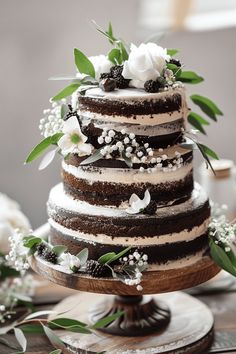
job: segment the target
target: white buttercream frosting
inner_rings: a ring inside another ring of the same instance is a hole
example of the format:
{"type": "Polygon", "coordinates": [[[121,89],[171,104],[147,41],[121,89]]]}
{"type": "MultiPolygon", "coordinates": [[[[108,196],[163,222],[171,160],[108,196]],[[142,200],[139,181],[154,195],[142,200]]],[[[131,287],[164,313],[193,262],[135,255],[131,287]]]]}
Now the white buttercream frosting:
{"type": "MultiPolygon", "coordinates": [[[[127,217],[127,213],[125,211],[128,205],[122,204],[117,208],[117,207],[102,206],[92,205],[84,201],[76,200],[64,192],[63,185],[64,184],[60,183],[51,189],[49,197],[49,205],[61,208],[63,210],[65,210],[80,214],[83,214],[112,217],[127,217]]],[[[165,217],[168,215],[178,215],[180,212],[194,209],[207,200],[206,194],[203,190],[198,183],[195,183],[195,187],[190,198],[186,201],[182,203],[175,205],[162,207],[157,209],[158,217],[165,217]]],[[[130,218],[146,218],[146,215],[142,214],[135,215],[129,215],[130,218]]]]}
{"type": "Polygon", "coordinates": [[[155,185],[157,185],[161,183],[165,183],[177,181],[184,179],[191,171],[193,167],[191,163],[183,165],[175,171],[166,171],[168,172],[160,171],[152,172],[150,173],[146,172],[140,173],[140,171],[136,169],[107,168],[101,167],[97,167],[93,169],[90,168],[78,167],[66,164],[63,160],[62,165],[63,170],[72,175],[76,178],[82,179],[87,181],[87,183],[99,182],[122,183],[122,184],[131,185],[135,183],[149,183],[155,185]]]}
{"type": "Polygon", "coordinates": [[[147,237],[127,237],[123,236],[115,237],[111,237],[110,235],[102,234],[95,235],[81,232],[67,228],[58,223],[52,219],[49,219],[49,224],[56,230],[75,239],[76,240],[81,239],[89,243],[95,243],[112,245],[128,247],[129,246],[142,246],[163,245],[167,243],[189,241],[191,241],[205,233],[208,227],[210,220],[206,219],[200,226],[196,226],[190,230],[186,229],[182,230],[181,232],[177,232],[155,236],[147,237]]]}

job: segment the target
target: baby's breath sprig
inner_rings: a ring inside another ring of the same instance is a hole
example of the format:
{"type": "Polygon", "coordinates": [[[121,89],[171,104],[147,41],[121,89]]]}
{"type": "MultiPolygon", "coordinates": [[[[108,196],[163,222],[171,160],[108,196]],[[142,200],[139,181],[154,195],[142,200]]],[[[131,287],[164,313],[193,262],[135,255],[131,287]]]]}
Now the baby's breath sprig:
{"type": "Polygon", "coordinates": [[[219,266],[223,269],[235,276],[236,276],[236,225],[235,221],[231,222],[231,223],[227,220],[225,215],[221,215],[218,213],[213,213],[217,216],[212,219],[212,220],[209,226],[209,242],[211,254],[212,257],[219,266]]]}

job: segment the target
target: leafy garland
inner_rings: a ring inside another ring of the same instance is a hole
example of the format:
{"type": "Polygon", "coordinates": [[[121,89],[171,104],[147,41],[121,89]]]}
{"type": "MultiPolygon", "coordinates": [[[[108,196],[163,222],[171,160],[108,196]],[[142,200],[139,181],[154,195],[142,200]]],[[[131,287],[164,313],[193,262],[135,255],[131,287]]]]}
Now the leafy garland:
{"type": "MultiPolygon", "coordinates": [[[[16,321],[10,325],[0,328],[0,342],[11,349],[18,350],[13,354],[24,354],[27,350],[27,335],[44,335],[55,349],[49,354],[57,354],[70,352],[63,341],[59,338],[55,332],[55,330],[64,330],[75,333],[91,334],[95,331],[108,325],[124,314],[124,311],[120,311],[99,320],[92,325],[89,325],[81,321],[65,317],[61,317],[67,313],[55,313],[55,311],[38,311],[25,316],[24,318],[16,321]],[[9,333],[14,333],[16,339],[20,347],[20,349],[7,340],[4,336],[9,333]],[[58,315],[54,319],[50,320],[43,318],[47,315],[58,315]]],[[[106,352],[102,352],[101,354],[106,352]]]]}

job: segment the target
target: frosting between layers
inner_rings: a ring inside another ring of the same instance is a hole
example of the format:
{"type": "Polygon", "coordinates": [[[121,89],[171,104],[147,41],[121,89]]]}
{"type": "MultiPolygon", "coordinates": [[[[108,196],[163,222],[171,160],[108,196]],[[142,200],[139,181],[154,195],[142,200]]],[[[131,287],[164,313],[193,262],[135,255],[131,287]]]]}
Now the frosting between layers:
{"type": "Polygon", "coordinates": [[[108,235],[102,234],[95,235],[91,234],[87,234],[82,232],[73,230],[65,227],[50,218],[49,223],[54,229],[62,233],[72,237],[76,239],[80,238],[90,243],[95,243],[115,245],[130,246],[143,246],[162,245],[168,243],[172,243],[184,241],[190,241],[200,236],[205,233],[209,225],[210,219],[206,219],[200,226],[196,226],[190,230],[186,229],[180,232],[149,237],[135,237],[129,238],[120,236],[118,237],[112,237],[108,235]]]}
{"type": "Polygon", "coordinates": [[[185,267],[192,265],[196,263],[204,257],[204,254],[206,250],[201,250],[203,251],[197,252],[194,255],[183,257],[177,260],[168,261],[168,262],[160,264],[149,264],[147,270],[148,271],[152,271],[157,270],[162,271],[170,269],[177,269],[185,267]]]}
{"type": "Polygon", "coordinates": [[[94,124],[94,127],[100,129],[106,128],[109,129],[113,129],[117,131],[121,131],[124,127],[127,133],[133,133],[136,135],[140,135],[149,137],[152,136],[158,136],[167,135],[180,132],[184,125],[183,119],[177,120],[174,122],[167,123],[155,125],[154,126],[134,124],[122,124],[115,122],[98,120],[85,117],[86,116],[81,116],[82,125],[85,127],[89,125],[90,123],[94,124]]]}
{"type": "MultiPolygon", "coordinates": [[[[83,201],[75,200],[64,192],[63,185],[64,184],[60,183],[51,189],[48,203],[57,207],[61,208],[62,210],[66,210],[80,214],[93,215],[109,217],[127,217],[128,215],[125,211],[126,206],[122,205],[116,208],[112,207],[108,207],[93,205],[83,201]]],[[[168,215],[174,216],[179,214],[184,210],[194,209],[198,205],[205,202],[207,200],[206,193],[202,189],[198,183],[195,183],[195,187],[192,193],[192,197],[183,203],[176,205],[159,208],[158,207],[157,212],[159,217],[165,217],[168,215]]],[[[130,221],[133,218],[146,218],[146,216],[142,214],[137,214],[133,215],[129,215],[130,221]]]]}
{"type": "Polygon", "coordinates": [[[152,173],[145,172],[141,173],[138,169],[105,168],[101,167],[91,168],[91,166],[88,168],[84,167],[78,167],[68,164],[63,161],[62,166],[63,170],[77,178],[86,180],[88,183],[99,182],[121,183],[124,184],[131,185],[134,183],[148,183],[156,185],[162,183],[166,183],[180,180],[185,178],[191,171],[193,167],[192,162],[181,166],[181,167],[174,171],[166,171],[166,172],[157,170],[156,172],[150,172],[152,173]]]}
{"type": "Polygon", "coordinates": [[[173,122],[180,119],[184,118],[185,114],[181,111],[176,111],[168,113],[155,114],[141,115],[137,115],[130,117],[128,117],[120,115],[112,115],[112,116],[104,114],[101,114],[80,109],[78,113],[85,117],[89,119],[100,120],[104,122],[114,120],[115,122],[132,124],[136,124],[154,126],[161,124],[173,122]]]}

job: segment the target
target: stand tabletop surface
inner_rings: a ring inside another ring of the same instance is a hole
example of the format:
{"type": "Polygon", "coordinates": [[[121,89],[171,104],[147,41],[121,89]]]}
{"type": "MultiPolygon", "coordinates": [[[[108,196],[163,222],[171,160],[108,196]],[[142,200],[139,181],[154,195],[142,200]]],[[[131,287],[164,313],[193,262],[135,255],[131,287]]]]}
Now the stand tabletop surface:
{"type": "MultiPolygon", "coordinates": [[[[236,308],[235,304],[236,300],[236,281],[229,275],[222,274],[217,276],[215,281],[210,281],[207,286],[205,285],[192,289],[188,291],[191,295],[195,296],[206,304],[211,310],[215,319],[215,339],[209,353],[236,353],[236,308]]],[[[63,299],[70,295],[76,294],[76,291],[53,284],[39,278],[40,280],[40,285],[38,286],[34,300],[35,307],[37,311],[50,309],[63,299]]],[[[26,353],[44,354],[48,354],[54,349],[43,336],[37,335],[38,336],[28,337],[28,345],[26,353]]],[[[0,344],[0,354],[8,354],[12,353],[12,350],[0,344]]],[[[12,335],[6,335],[5,338],[14,343],[14,339],[12,335]]]]}

